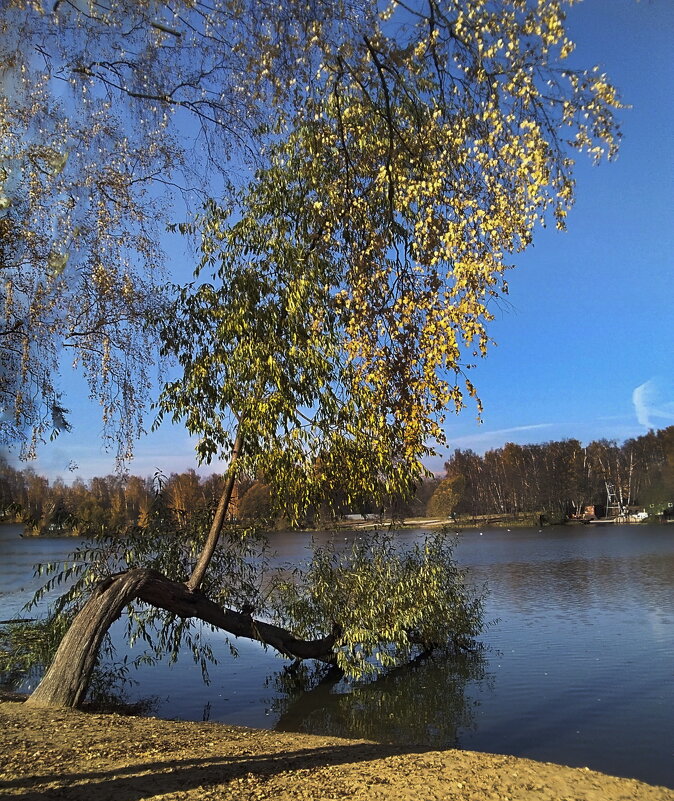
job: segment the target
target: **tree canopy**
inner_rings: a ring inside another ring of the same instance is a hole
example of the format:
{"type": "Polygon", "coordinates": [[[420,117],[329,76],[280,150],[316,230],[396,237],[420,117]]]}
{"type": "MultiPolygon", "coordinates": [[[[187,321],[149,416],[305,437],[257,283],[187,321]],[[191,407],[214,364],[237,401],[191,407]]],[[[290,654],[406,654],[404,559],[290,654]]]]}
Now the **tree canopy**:
{"type": "MultiPolygon", "coordinates": [[[[58,0],[52,5],[5,2],[0,19],[2,162],[3,367],[0,376],[3,439],[32,443],[50,429],[68,425],[58,383],[64,348],[84,369],[124,457],[141,422],[156,331],[147,321],[161,315],[161,233],[165,224],[180,215],[175,202],[185,201],[188,214],[209,196],[216,199],[201,220],[212,244],[214,219],[248,217],[250,229],[229,236],[229,262],[271,226],[277,234],[266,258],[296,258],[295,275],[314,283],[312,303],[326,306],[313,328],[335,326],[340,357],[349,361],[349,391],[360,388],[362,407],[384,406],[378,420],[400,426],[401,458],[417,462],[429,437],[440,436],[442,408],[463,403],[463,373],[474,352],[485,352],[490,300],[506,289],[503,275],[511,254],[529,244],[535,224],[550,212],[561,226],[573,198],[573,151],[615,152],[617,94],[603,74],[572,67],[562,0],[419,0],[412,3],[333,2],[268,4],[260,0],[176,3],[136,2],[83,3],[58,0]]],[[[295,303],[309,301],[295,282],[295,303]]]]}

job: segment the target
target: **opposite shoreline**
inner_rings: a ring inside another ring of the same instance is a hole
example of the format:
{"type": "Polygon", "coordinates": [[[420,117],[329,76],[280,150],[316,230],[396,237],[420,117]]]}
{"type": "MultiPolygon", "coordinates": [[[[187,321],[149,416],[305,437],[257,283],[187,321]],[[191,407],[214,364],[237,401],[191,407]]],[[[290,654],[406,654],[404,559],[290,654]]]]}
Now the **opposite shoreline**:
{"type": "Polygon", "coordinates": [[[139,801],[148,797],[192,801],[273,799],[288,800],[358,799],[372,801],[571,801],[674,801],[674,790],[633,780],[608,776],[585,768],[574,768],[513,757],[457,750],[438,751],[303,734],[250,729],[217,723],[198,723],[66,710],[40,710],[14,702],[0,702],[0,794],[30,801],[55,799],[70,801],[139,801]]]}

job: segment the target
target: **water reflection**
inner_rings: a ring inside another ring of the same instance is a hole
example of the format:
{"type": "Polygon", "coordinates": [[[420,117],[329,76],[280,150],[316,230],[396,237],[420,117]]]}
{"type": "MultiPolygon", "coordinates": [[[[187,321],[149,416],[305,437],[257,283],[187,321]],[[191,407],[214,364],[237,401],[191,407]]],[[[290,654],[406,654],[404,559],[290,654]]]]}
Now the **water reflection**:
{"type": "Polygon", "coordinates": [[[370,682],[347,686],[337,671],[318,673],[303,666],[296,672],[285,670],[278,673],[267,682],[274,694],[268,702],[278,718],[275,730],[364,739],[399,745],[422,745],[437,748],[459,747],[460,733],[475,727],[474,702],[468,699],[466,691],[468,683],[486,681],[486,660],[482,651],[457,655],[432,656],[398,668],[370,682]]]}
{"type": "Polygon", "coordinates": [[[505,611],[539,618],[552,612],[555,616],[573,613],[586,618],[604,610],[633,610],[634,606],[656,609],[670,607],[674,588],[674,539],[667,527],[616,527],[610,532],[605,531],[556,529],[539,534],[524,531],[510,534],[492,530],[479,537],[469,533],[461,536],[457,556],[477,582],[487,581],[493,598],[498,599],[500,618],[505,611]]]}
{"type": "Polygon", "coordinates": [[[562,614],[573,612],[585,616],[594,612],[597,608],[618,610],[628,608],[631,604],[648,605],[654,608],[670,604],[674,585],[674,556],[655,558],[644,555],[627,557],[572,558],[557,562],[553,560],[535,563],[517,562],[502,563],[497,570],[472,567],[472,577],[488,580],[491,593],[506,600],[513,610],[527,614],[549,614],[551,610],[562,614]]]}

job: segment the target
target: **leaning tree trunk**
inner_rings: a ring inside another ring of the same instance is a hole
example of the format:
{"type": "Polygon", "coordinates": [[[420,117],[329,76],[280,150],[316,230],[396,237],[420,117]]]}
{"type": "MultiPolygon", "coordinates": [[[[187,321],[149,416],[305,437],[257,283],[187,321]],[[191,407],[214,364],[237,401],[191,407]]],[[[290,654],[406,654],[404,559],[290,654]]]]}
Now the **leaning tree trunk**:
{"type": "Polygon", "coordinates": [[[338,629],[322,639],[312,640],[297,639],[289,630],[264,622],[253,619],[250,615],[221,607],[200,592],[190,590],[185,584],[171,581],[156,570],[137,568],[111,577],[100,583],[73,622],[60,645],[55,658],[38,687],[28,699],[26,704],[45,707],[73,707],[81,703],[85,696],[103,636],[128,603],[136,599],[173,613],[183,618],[197,618],[233,635],[256,640],[271,646],[286,656],[298,659],[315,659],[330,663],[334,660],[334,645],[339,633],[338,629]]]}
{"type": "Polygon", "coordinates": [[[114,621],[120,616],[123,609],[137,596],[142,580],[135,570],[120,577],[112,577],[99,584],[88,601],[76,616],[62,640],[52,663],[39,685],[26,702],[38,706],[71,707],[79,705],[85,697],[103,638],[114,621]]]}

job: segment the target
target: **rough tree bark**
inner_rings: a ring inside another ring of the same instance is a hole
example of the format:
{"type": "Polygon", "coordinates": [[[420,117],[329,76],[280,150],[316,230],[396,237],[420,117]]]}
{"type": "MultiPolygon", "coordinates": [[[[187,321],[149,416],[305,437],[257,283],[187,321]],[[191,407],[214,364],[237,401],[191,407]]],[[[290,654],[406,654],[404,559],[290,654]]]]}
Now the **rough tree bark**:
{"type": "Polygon", "coordinates": [[[135,598],[140,587],[142,577],[128,572],[125,577],[109,578],[99,585],[83,608],[76,616],[60,644],[52,664],[36,689],[26,703],[38,706],[63,707],[74,707],[83,701],[86,694],[102,640],[111,625],[120,615],[125,606],[135,598]]]}

